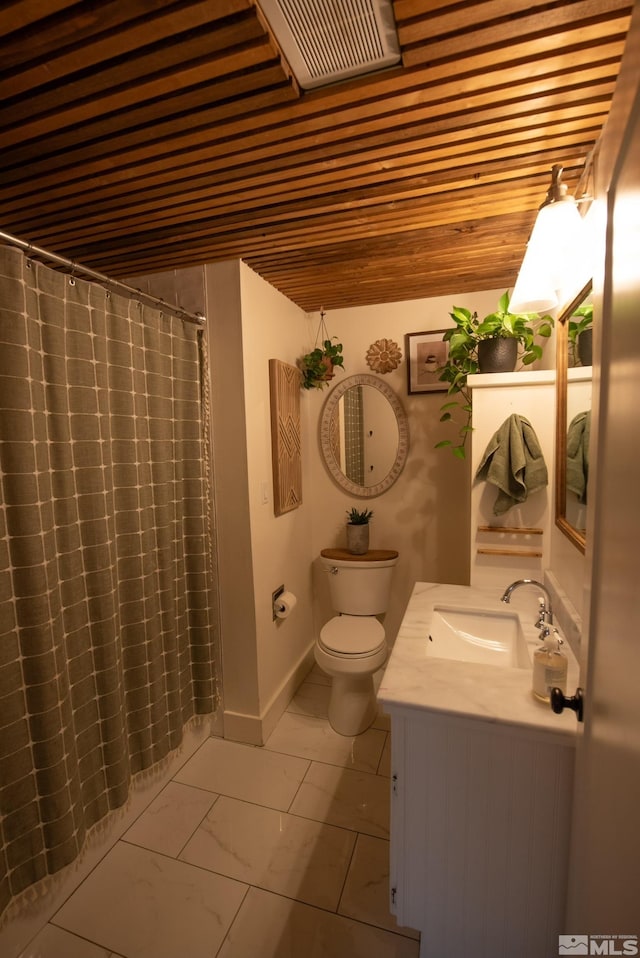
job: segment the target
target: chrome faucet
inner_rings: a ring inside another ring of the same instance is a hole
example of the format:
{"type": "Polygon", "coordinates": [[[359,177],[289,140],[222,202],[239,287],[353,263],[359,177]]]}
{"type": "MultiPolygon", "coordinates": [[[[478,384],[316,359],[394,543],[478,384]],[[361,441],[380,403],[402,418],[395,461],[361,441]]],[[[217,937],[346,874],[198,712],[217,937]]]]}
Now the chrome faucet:
{"type": "Polygon", "coordinates": [[[550,627],[553,623],[553,615],[551,597],[546,587],[539,580],[525,578],[517,580],[510,584],[506,589],[501,597],[501,601],[505,603],[510,603],[512,593],[518,588],[523,585],[530,585],[535,586],[542,591],[547,600],[540,603],[538,618],[535,623],[535,626],[540,629],[540,639],[544,639],[549,635],[551,631],[550,627]]]}

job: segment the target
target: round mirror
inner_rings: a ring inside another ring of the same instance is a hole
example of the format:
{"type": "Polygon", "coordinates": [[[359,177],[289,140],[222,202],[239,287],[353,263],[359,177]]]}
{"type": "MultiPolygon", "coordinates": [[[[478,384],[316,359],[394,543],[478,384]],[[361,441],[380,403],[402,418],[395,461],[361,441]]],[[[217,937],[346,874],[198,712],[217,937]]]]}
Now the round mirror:
{"type": "Polygon", "coordinates": [[[333,388],[325,401],[320,420],[320,442],[324,462],[331,476],[340,487],[356,497],[365,498],[377,496],[393,485],[403,469],[408,453],[408,423],[404,408],[393,390],[384,382],[372,375],[362,374],[349,377],[333,388]]]}

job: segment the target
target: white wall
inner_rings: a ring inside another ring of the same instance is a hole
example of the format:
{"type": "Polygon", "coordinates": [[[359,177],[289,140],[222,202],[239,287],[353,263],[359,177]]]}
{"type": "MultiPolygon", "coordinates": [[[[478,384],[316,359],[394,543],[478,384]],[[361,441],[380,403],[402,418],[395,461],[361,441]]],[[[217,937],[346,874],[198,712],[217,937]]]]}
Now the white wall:
{"type": "Polygon", "coordinates": [[[209,274],[205,273],[207,300],[207,331],[210,349],[213,468],[215,495],[215,514],[223,683],[224,731],[229,737],[254,741],[256,717],[259,713],[259,693],[257,667],[251,528],[248,509],[248,478],[244,389],[242,310],[237,264],[229,263],[218,267],[214,288],[209,274]]]}
{"type": "Polygon", "coordinates": [[[312,514],[310,451],[313,441],[311,426],[302,405],[302,506],[275,518],[273,511],[273,492],[268,359],[277,358],[294,366],[300,353],[306,325],[305,313],[246,266],[240,263],[245,384],[245,402],[247,413],[247,446],[249,481],[249,503],[253,552],[254,586],[257,633],[258,671],[261,714],[273,711],[270,725],[274,724],[310,665],[313,640],[310,551],[312,514]],[[298,598],[298,604],[288,619],[273,622],[271,593],[282,584],[298,598]],[[263,502],[262,490],[269,489],[268,502],[263,502]]]}
{"type": "Polygon", "coordinates": [[[309,452],[310,430],[303,420],[303,502],[300,508],[275,518],[273,508],[268,360],[274,357],[293,364],[301,351],[305,328],[305,314],[238,260],[206,266],[208,315],[211,334],[214,423],[214,458],[216,477],[223,644],[224,700],[224,736],[260,744],[265,740],[311,663],[313,641],[310,550],[311,522],[309,452]],[[273,622],[271,593],[282,584],[297,596],[298,604],[288,619],[273,622]]]}

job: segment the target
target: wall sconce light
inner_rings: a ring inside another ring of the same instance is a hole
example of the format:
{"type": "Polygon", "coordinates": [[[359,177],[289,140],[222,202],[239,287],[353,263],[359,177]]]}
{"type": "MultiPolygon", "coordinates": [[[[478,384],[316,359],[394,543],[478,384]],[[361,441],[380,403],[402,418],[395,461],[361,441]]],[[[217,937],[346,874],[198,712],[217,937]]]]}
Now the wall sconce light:
{"type": "Polygon", "coordinates": [[[568,194],[566,184],[561,181],[562,166],[554,165],[552,169],[552,182],[544,202],[539,210],[510,301],[510,311],[515,312],[545,312],[561,306],[591,278],[591,257],[585,228],[576,200],[568,194]]]}

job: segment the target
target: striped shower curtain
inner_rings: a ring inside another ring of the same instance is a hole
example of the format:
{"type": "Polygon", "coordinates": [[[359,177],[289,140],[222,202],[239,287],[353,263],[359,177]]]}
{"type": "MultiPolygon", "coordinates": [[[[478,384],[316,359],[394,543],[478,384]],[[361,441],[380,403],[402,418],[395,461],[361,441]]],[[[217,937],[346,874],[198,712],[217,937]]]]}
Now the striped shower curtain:
{"type": "Polygon", "coordinates": [[[208,425],[203,419],[206,360],[198,327],[33,262],[17,249],[0,246],[0,913],[17,894],[71,862],[81,851],[89,828],[126,802],[133,775],[156,764],[180,744],[184,726],[199,714],[211,713],[216,705],[214,576],[206,455],[208,425]]]}

